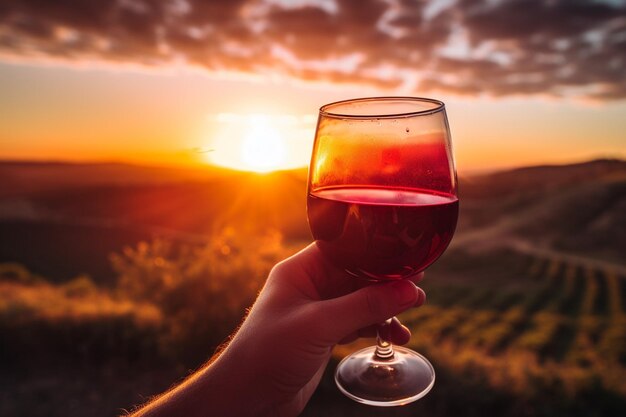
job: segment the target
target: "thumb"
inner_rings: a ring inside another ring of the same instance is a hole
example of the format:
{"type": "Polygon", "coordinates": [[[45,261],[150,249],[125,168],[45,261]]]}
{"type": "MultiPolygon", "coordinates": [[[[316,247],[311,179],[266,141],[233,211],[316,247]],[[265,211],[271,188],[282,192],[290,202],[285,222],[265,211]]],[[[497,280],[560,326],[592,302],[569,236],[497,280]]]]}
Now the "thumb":
{"type": "Polygon", "coordinates": [[[365,287],[344,296],[324,301],[319,304],[324,324],[324,330],[327,336],[332,338],[333,342],[337,342],[346,336],[364,327],[380,323],[417,304],[421,305],[425,300],[425,293],[409,280],[402,280],[397,282],[372,285],[365,287]]]}

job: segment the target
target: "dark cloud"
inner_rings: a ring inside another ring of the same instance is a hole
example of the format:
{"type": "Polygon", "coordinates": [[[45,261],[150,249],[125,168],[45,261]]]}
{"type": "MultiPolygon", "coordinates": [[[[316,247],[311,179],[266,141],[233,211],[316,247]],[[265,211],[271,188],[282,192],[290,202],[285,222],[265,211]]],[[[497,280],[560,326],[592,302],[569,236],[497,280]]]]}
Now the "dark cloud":
{"type": "Polygon", "coordinates": [[[597,28],[616,17],[618,12],[616,8],[606,3],[584,0],[513,0],[496,2],[493,6],[471,0],[461,2],[461,7],[466,6],[463,21],[475,41],[498,39],[511,39],[526,38],[539,35],[548,38],[576,36],[586,31],[597,28]]]}
{"type": "Polygon", "coordinates": [[[267,17],[270,25],[263,35],[271,40],[287,47],[297,56],[303,59],[322,59],[338,53],[337,42],[343,31],[339,19],[331,13],[317,7],[306,6],[295,10],[288,10],[273,8],[267,17]]]}
{"type": "Polygon", "coordinates": [[[24,59],[105,60],[158,66],[181,61],[207,69],[261,73],[276,72],[304,80],[370,84],[383,88],[416,93],[435,91],[474,95],[485,94],[494,96],[536,94],[585,97],[610,100],[626,98],[626,0],[458,0],[454,1],[392,0],[279,1],[275,0],[172,0],[160,1],[138,0],[0,0],[0,54],[18,56],[24,59]]]}
{"type": "Polygon", "coordinates": [[[457,93],[474,94],[482,90],[495,95],[526,94],[548,94],[560,96],[575,95],[600,99],[626,99],[626,50],[624,43],[626,36],[626,2],[614,1],[610,2],[571,0],[514,0],[494,2],[463,0],[458,3],[458,14],[461,26],[467,31],[470,48],[477,50],[484,46],[486,56],[479,59],[449,60],[437,59],[436,69],[443,72],[451,72],[456,68],[458,74],[462,74],[461,80],[447,83],[429,77],[428,83],[434,88],[448,89],[457,93]]]}

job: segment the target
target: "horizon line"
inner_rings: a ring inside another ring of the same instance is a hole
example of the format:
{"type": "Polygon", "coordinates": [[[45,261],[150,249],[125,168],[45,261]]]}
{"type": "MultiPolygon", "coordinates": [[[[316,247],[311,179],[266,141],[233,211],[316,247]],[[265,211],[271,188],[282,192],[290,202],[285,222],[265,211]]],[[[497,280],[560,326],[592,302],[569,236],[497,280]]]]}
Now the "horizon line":
{"type": "MultiPolygon", "coordinates": [[[[249,173],[253,173],[262,175],[274,172],[280,172],[299,171],[308,169],[308,165],[285,169],[278,169],[267,172],[259,172],[244,170],[240,170],[206,162],[183,162],[173,163],[128,161],[117,159],[85,159],[81,160],[73,159],[38,159],[16,158],[8,158],[0,156],[0,164],[60,165],[89,166],[115,165],[132,167],[160,169],[200,170],[207,169],[225,172],[224,171],[249,173]]],[[[504,165],[498,165],[457,169],[457,171],[464,174],[477,175],[506,171],[512,171],[527,168],[539,168],[578,165],[588,163],[604,161],[606,162],[613,161],[626,163],[626,159],[617,156],[601,155],[582,159],[578,158],[565,162],[547,162],[522,165],[518,164],[504,165]]]]}

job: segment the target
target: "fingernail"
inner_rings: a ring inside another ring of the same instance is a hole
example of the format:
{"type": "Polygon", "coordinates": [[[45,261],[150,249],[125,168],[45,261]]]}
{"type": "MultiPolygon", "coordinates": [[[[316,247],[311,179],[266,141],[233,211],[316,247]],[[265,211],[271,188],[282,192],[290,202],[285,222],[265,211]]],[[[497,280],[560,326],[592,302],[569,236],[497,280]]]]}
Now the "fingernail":
{"type": "Polygon", "coordinates": [[[397,295],[398,302],[401,306],[412,305],[416,303],[419,299],[420,293],[414,283],[408,280],[403,280],[393,283],[392,285],[397,295]]]}

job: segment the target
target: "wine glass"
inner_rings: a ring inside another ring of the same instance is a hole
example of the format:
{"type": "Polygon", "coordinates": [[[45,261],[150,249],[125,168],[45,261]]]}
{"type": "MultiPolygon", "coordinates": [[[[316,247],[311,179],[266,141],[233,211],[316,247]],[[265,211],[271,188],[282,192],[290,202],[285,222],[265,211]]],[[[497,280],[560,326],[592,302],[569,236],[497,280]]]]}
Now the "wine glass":
{"type": "MultiPolygon", "coordinates": [[[[451,240],[456,226],[458,214],[457,181],[448,123],[444,103],[433,99],[409,97],[375,97],[341,101],[328,104],[320,108],[308,180],[307,212],[311,231],[323,256],[358,279],[381,282],[408,278],[424,270],[444,252],[451,240]]],[[[424,396],[433,387],[435,376],[434,369],[427,359],[412,350],[401,347],[392,347],[379,327],[377,345],[360,350],[342,360],[336,369],[335,380],[343,394],[361,403],[379,406],[393,406],[407,404],[424,396]]]]}

